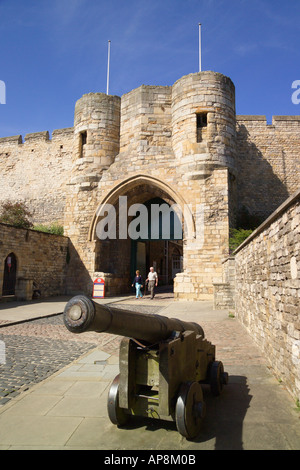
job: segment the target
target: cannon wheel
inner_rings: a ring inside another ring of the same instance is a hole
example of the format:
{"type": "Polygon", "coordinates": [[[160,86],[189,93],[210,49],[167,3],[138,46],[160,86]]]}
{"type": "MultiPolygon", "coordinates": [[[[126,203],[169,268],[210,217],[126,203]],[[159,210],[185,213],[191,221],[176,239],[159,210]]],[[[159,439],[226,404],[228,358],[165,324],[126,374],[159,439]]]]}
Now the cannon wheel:
{"type": "Polygon", "coordinates": [[[228,380],[228,374],[224,372],[223,362],[219,361],[214,361],[211,366],[210,368],[209,375],[209,380],[211,392],[213,396],[218,396],[222,393],[223,387],[223,385],[227,384],[228,380]]]}
{"type": "Polygon", "coordinates": [[[185,437],[191,439],[196,437],[200,432],[202,420],[205,414],[205,404],[203,400],[203,395],[201,385],[197,382],[186,382],[181,385],[175,408],[175,419],[178,432],[185,437]]]}
{"type": "Polygon", "coordinates": [[[128,421],[130,417],[123,409],[119,407],[119,387],[120,377],[121,376],[117,375],[112,383],[108,394],[108,398],[107,405],[108,415],[112,423],[119,426],[124,426],[128,421]]]}

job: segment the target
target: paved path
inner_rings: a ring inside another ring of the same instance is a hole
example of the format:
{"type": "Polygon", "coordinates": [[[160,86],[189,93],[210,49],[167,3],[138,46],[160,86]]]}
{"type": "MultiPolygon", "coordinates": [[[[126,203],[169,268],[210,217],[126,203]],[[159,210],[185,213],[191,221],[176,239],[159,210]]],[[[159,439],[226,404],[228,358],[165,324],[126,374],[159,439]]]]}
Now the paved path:
{"type": "MultiPolygon", "coordinates": [[[[0,407],[23,391],[27,390],[31,385],[38,383],[97,346],[103,348],[107,351],[118,351],[121,338],[115,335],[105,334],[98,335],[92,332],[76,335],[72,334],[63,325],[63,315],[58,313],[40,317],[40,312],[37,317],[33,314],[33,319],[29,319],[29,304],[25,305],[24,320],[22,321],[22,308],[18,303],[9,322],[9,314],[3,315],[7,320],[0,325],[0,340],[5,346],[5,363],[0,365],[0,407]]],[[[160,310],[162,305],[128,305],[128,308],[141,310],[147,313],[155,313],[160,310]]],[[[52,311],[59,312],[63,309],[66,303],[59,300],[52,311]]],[[[44,314],[49,313],[44,306],[41,310],[44,314]]],[[[34,304],[35,309],[42,304],[34,304]]]]}
{"type": "MultiPolygon", "coordinates": [[[[235,318],[229,318],[227,311],[213,311],[211,302],[175,302],[170,298],[158,295],[153,301],[146,299],[137,301],[130,296],[113,305],[123,308],[157,308],[162,315],[195,321],[201,324],[207,337],[217,348],[217,359],[222,361],[229,374],[229,383],[220,397],[214,399],[203,386],[207,410],[200,435],[193,441],[186,440],[178,433],[175,424],[136,418],[125,428],[118,428],[111,424],[107,416],[106,403],[109,385],[118,372],[118,350],[119,338],[112,335],[96,335],[98,339],[91,349],[41,382],[30,387],[0,407],[0,449],[58,449],[151,450],[190,451],[221,449],[286,450],[300,449],[300,415],[293,400],[285,389],[272,375],[265,360],[247,332],[235,318]]],[[[40,328],[40,333],[47,334],[54,340],[57,334],[63,341],[69,332],[52,325],[51,335],[48,328],[40,328]]],[[[87,338],[74,341],[75,346],[87,342],[87,338]]],[[[2,334],[13,326],[3,326],[0,330],[2,334]]],[[[22,327],[24,336],[24,323],[13,327],[22,327]]],[[[80,337],[94,333],[83,333],[80,337]]]]}

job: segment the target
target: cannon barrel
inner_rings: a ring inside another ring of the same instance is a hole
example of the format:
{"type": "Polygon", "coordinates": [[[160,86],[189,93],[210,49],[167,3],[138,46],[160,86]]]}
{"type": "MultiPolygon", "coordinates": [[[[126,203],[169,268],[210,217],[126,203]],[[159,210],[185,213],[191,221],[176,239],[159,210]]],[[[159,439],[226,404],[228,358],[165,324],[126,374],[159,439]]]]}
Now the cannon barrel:
{"type": "Polygon", "coordinates": [[[160,341],[168,339],[174,331],[178,332],[193,331],[204,338],[204,332],[201,326],[196,323],[190,322],[186,322],[176,319],[170,318],[155,314],[145,314],[117,308],[110,306],[96,303],[89,298],[83,295],[79,295],[72,298],[67,304],[64,310],[64,323],[68,330],[74,333],[81,333],[87,331],[104,332],[133,338],[150,344],[154,344],[160,341]]]}

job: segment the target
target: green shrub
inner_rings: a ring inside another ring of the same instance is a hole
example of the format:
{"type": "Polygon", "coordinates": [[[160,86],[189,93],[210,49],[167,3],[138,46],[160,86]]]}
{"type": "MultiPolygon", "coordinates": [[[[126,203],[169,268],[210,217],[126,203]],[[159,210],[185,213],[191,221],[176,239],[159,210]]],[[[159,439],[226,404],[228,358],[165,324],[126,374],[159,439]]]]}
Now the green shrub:
{"type": "Polygon", "coordinates": [[[250,229],[249,230],[241,229],[230,229],[230,234],[229,245],[230,251],[231,253],[254,231],[250,229]]]}
{"type": "Polygon", "coordinates": [[[6,224],[14,226],[20,228],[32,228],[33,225],[31,221],[32,215],[31,213],[23,202],[19,202],[13,203],[7,200],[2,206],[2,211],[0,215],[0,222],[6,224]]]}

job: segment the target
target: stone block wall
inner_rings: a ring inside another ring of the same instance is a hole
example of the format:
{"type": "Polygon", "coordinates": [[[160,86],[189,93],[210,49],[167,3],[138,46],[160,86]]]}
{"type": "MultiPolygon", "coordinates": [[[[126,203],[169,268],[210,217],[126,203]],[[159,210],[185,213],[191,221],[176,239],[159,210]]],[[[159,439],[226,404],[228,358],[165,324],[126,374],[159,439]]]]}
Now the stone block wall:
{"type": "Polygon", "coordinates": [[[73,128],[53,130],[51,141],[48,131],[31,134],[27,134],[23,143],[22,136],[6,137],[0,138],[0,209],[3,202],[8,201],[15,202],[24,201],[33,215],[33,223],[45,223],[58,222],[63,224],[67,186],[70,179],[72,164],[73,138],[73,128]]]}
{"type": "MultiPolygon", "coordinates": [[[[192,239],[184,234],[183,259],[184,274],[176,276],[174,284],[175,299],[210,299],[213,294],[212,282],[222,277],[221,259],[228,254],[228,236],[229,232],[228,213],[229,202],[228,187],[229,172],[226,165],[234,166],[235,114],[234,87],[230,79],[213,72],[205,72],[181,78],[173,87],[142,86],[121,97],[120,142],[120,152],[108,169],[103,172],[98,184],[92,185],[84,191],[76,179],[74,165],[74,185],[70,187],[65,214],[65,229],[92,279],[97,272],[105,272],[111,285],[110,273],[119,279],[127,278],[130,261],[130,248],[121,249],[121,242],[99,243],[95,235],[96,211],[101,203],[117,204],[117,196],[127,196],[129,205],[136,202],[144,203],[156,197],[160,197],[170,204],[178,203],[183,211],[185,205],[190,205],[191,221],[190,226],[197,223],[197,209],[203,208],[203,224],[197,237],[192,239]],[[197,144],[197,115],[200,111],[208,114],[207,137],[197,144]]],[[[116,284],[122,288],[122,281],[116,284]]],[[[82,270],[76,277],[81,277],[82,270]]]]}
{"type": "Polygon", "coordinates": [[[154,156],[170,154],[172,152],[170,138],[172,134],[171,127],[171,107],[172,87],[165,86],[148,86],[142,85],[142,86],[124,95],[121,100],[121,121],[120,148],[121,158],[126,158],[127,154],[131,156],[131,165],[136,166],[145,159],[146,152],[154,156]],[[139,158],[135,159],[138,154],[139,158]]]}
{"type": "Polygon", "coordinates": [[[222,282],[217,283],[213,283],[214,291],[214,310],[223,309],[235,310],[235,260],[234,256],[230,256],[223,260],[223,277],[222,282]]]}
{"type": "Polygon", "coordinates": [[[31,230],[17,228],[0,223],[0,299],[2,294],[5,260],[10,253],[14,253],[17,260],[17,282],[19,289],[16,293],[21,299],[24,293],[20,288],[22,284],[25,290],[30,283],[34,282],[40,291],[43,297],[65,294],[65,284],[67,265],[68,247],[69,241],[67,237],[48,234],[31,230]]]}
{"type": "Polygon", "coordinates": [[[281,204],[299,188],[300,160],[299,152],[300,144],[300,116],[273,116],[272,124],[268,126],[265,116],[237,116],[237,149],[236,153],[238,173],[237,180],[237,197],[239,208],[245,207],[249,213],[264,221],[281,204]]]}
{"type": "MultiPolygon", "coordinates": [[[[228,256],[229,227],[236,226],[242,208],[263,220],[273,211],[296,189],[299,180],[300,116],[275,116],[271,125],[267,125],[265,116],[235,116],[235,88],[230,78],[216,72],[204,71],[183,76],[171,86],[141,86],[120,97],[97,93],[87,93],[75,104],[74,127],[53,131],[51,141],[47,132],[26,135],[24,143],[21,136],[0,138],[0,205],[5,201],[25,201],[30,210],[34,212],[34,223],[61,222],[70,241],[71,263],[66,285],[70,292],[84,291],[90,293],[92,289],[92,280],[98,272],[106,273],[112,292],[123,288],[120,279],[127,279],[130,271],[130,243],[125,244],[115,241],[109,245],[100,242],[95,235],[95,228],[98,218],[97,210],[106,202],[116,207],[118,196],[127,196],[131,203],[143,203],[155,198],[162,198],[168,203],[189,206],[189,228],[197,229],[198,215],[203,209],[203,225],[200,236],[192,238],[183,235],[183,272],[177,275],[174,282],[175,298],[195,300],[212,298],[215,284],[227,284],[222,277],[222,260],[228,256]]],[[[232,292],[230,286],[226,291],[227,304],[232,292]]],[[[223,303],[222,294],[220,286],[219,299],[223,303]]]]}
{"type": "Polygon", "coordinates": [[[180,300],[205,300],[213,298],[213,283],[222,281],[222,259],[228,255],[229,226],[228,211],[228,170],[225,168],[216,168],[204,179],[179,182],[178,186],[186,196],[188,201],[193,211],[193,216],[196,223],[196,238],[184,240],[183,245],[183,264],[184,272],[176,275],[174,282],[174,298],[180,300]],[[197,207],[203,210],[202,216],[197,211],[197,207]]]}
{"type": "Polygon", "coordinates": [[[235,146],[236,132],[235,109],[235,87],[230,79],[221,74],[209,71],[192,74],[183,77],[176,81],[172,88],[172,143],[175,156],[182,165],[182,158],[186,164],[190,161],[193,172],[204,172],[206,167],[219,165],[235,169],[235,146]],[[202,136],[201,140],[196,132],[198,114],[206,114],[206,127],[202,129],[202,136]],[[192,156],[191,161],[187,159],[192,156]]]}
{"type": "Polygon", "coordinates": [[[236,316],[250,332],[253,338],[264,352],[276,376],[284,382],[291,393],[294,397],[300,399],[300,190],[299,190],[276,210],[235,252],[236,280],[236,316]]]}
{"type": "Polygon", "coordinates": [[[103,93],[90,93],[85,95],[76,102],[74,120],[74,135],[73,164],[71,183],[79,185],[80,190],[88,190],[95,187],[100,179],[103,171],[110,167],[119,151],[120,137],[120,97],[116,96],[109,96],[103,93]]]}

